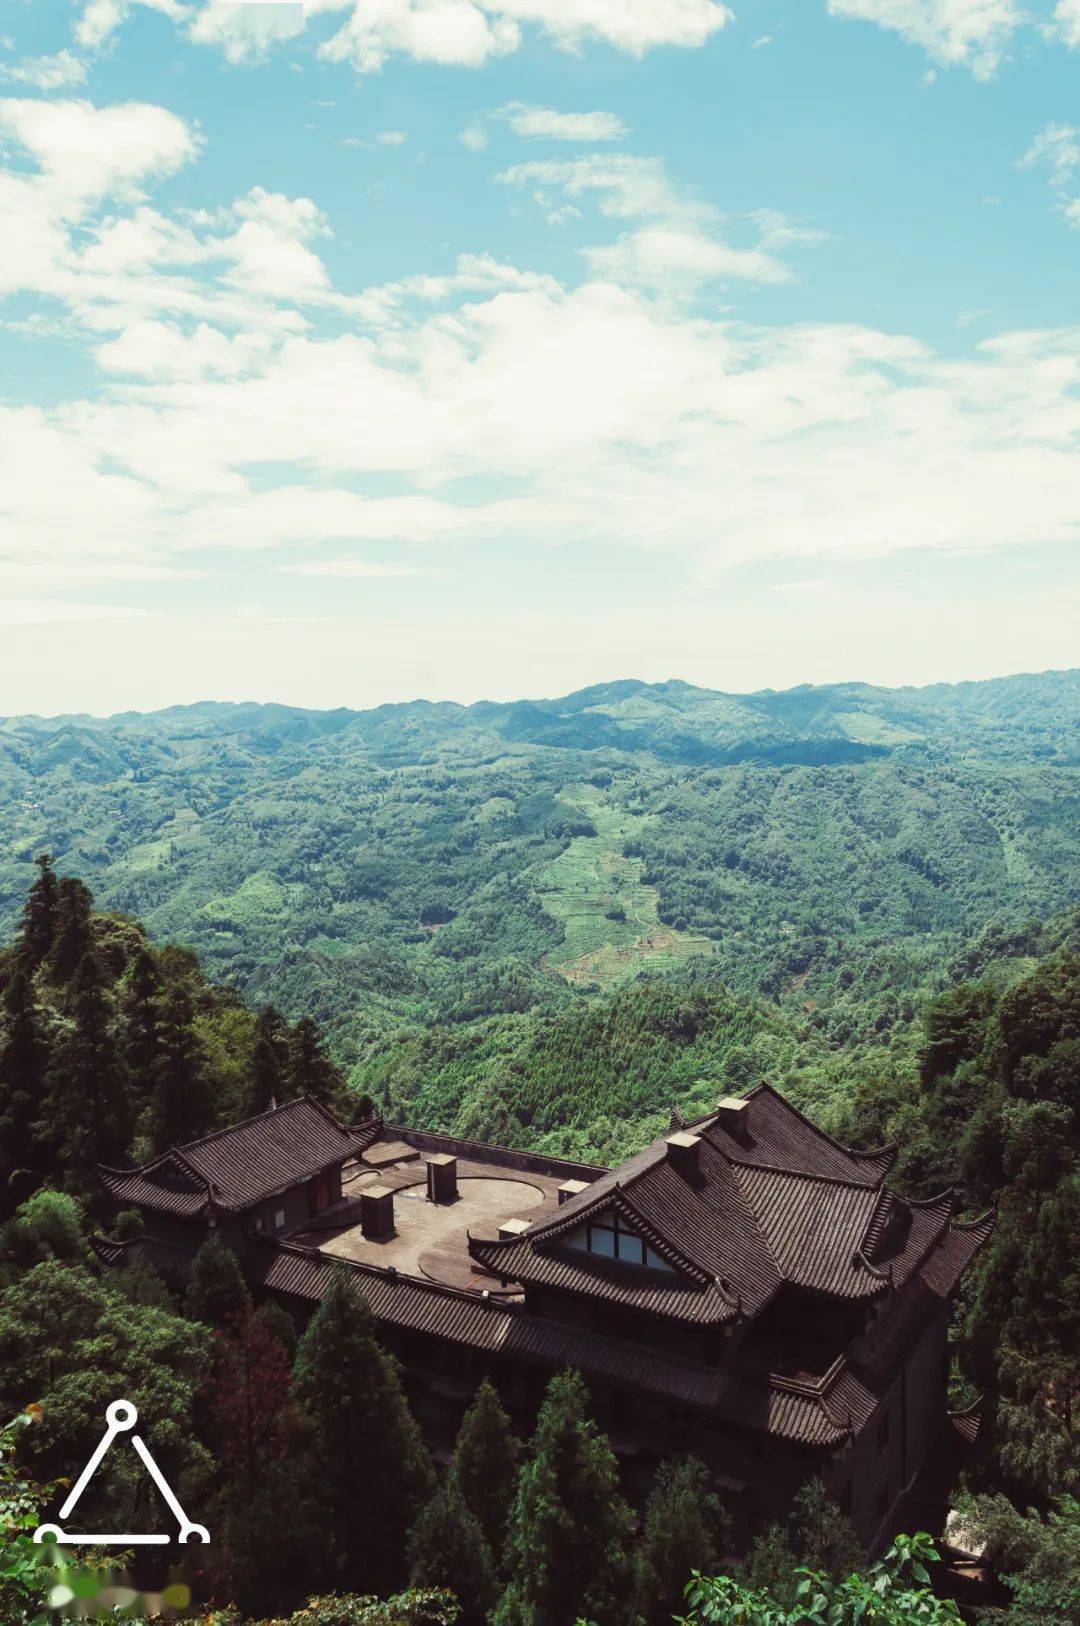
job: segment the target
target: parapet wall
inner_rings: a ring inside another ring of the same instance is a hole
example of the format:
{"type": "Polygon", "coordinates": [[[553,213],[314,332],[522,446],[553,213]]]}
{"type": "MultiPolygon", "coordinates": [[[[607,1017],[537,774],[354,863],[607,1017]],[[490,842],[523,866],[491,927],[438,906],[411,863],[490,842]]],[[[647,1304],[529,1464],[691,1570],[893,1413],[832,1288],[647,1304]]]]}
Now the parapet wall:
{"type": "Polygon", "coordinates": [[[604,1167],[507,1148],[394,1124],[386,1124],[385,1129],[386,1136],[398,1138],[419,1151],[443,1152],[513,1170],[547,1175],[560,1180],[575,1178],[591,1182],[609,1171],[604,1167]]]}

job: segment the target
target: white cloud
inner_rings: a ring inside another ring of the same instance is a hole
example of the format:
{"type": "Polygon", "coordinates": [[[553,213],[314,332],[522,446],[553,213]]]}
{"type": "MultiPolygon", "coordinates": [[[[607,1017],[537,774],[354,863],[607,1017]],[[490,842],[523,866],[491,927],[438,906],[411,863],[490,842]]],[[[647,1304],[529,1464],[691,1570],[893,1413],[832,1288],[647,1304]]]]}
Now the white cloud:
{"type": "Polygon", "coordinates": [[[620,140],[628,134],[627,128],[621,119],[612,113],[601,111],[571,113],[517,102],[513,102],[498,110],[494,116],[505,120],[515,134],[524,139],[540,139],[582,142],[603,142],[620,140]]]}
{"type": "Polygon", "coordinates": [[[101,49],[127,20],[135,6],[140,5],[159,12],[178,22],[185,16],[185,9],[180,0],[88,0],[75,25],[75,39],[79,45],[92,50],[101,49]]]}
{"type": "Polygon", "coordinates": [[[13,65],[0,66],[0,76],[10,81],[28,84],[46,91],[75,85],[83,82],[87,74],[86,64],[69,50],[64,49],[53,55],[25,59],[13,65]]]}
{"type": "Polygon", "coordinates": [[[1080,163],[1080,131],[1074,125],[1050,123],[1037,135],[1019,162],[1021,168],[1039,168],[1046,172],[1056,207],[1072,228],[1080,228],[1080,199],[1068,197],[1068,192],[1080,163]]]}
{"type": "Polygon", "coordinates": [[[331,226],[313,201],[255,188],[235,202],[198,214],[166,215],[141,193],[198,153],[198,133],[160,108],[2,101],[0,122],[26,157],[0,181],[20,211],[18,283],[44,296],[34,314],[53,321],[57,307],[101,370],[101,389],[50,407],[0,411],[0,523],[9,559],[47,567],[55,592],[93,564],[104,579],[166,571],[201,554],[215,570],[223,550],[335,544],[521,548],[594,543],[611,550],[666,549],[703,577],[764,556],[851,560],[919,548],[968,551],[1021,543],[1076,541],[1080,522],[1080,329],[998,336],[961,361],[903,336],[835,322],[775,326],[733,317],[703,292],[711,280],[774,281],[788,273],[779,255],[809,233],[767,210],[735,224],[673,185],[657,161],[613,153],[520,165],[505,180],[590,213],[595,233],[573,280],[473,253],[448,269],[358,291],[335,288],[317,250],[331,226]]]}
{"type": "MultiPolygon", "coordinates": [[[[193,16],[188,12],[187,33],[196,43],[220,48],[227,60],[235,64],[250,64],[264,60],[275,46],[303,33],[305,26],[305,5],[300,3],[240,4],[233,0],[210,0],[207,4],[193,16]]],[[[315,10],[316,0],[307,0],[307,10],[315,10]]]]}
{"type": "MultiPolygon", "coordinates": [[[[230,0],[210,0],[190,17],[189,32],[198,43],[219,46],[232,62],[261,61],[278,42],[298,35],[308,22],[325,15],[348,14],[332,35],[320,43],[319,54],[326,60],[348,62],[360,75],[377,71],[395,55],[445,65],[476,67],[518,49],[533,31],[563,49],[577,50],[590,41],[600,41],[638,56],[659,45],[698,47],[725,24],[730,14],[720,0],[637,0],[628,6],[619,0],[307,0],[307,5],[239,5],[230,0]]],[[[96,0],[103,5],[117,5],[119,0],[96,0]]]]}
{"type": "Polygon", "coordinates": [[[558,189],[571,198],[579,199],[594,195],[602,213],[616,217],[652,216],[673,219],[703,218],[713,212],[678,193],[669,180],[662,159],[623,154],[595,153],[571,159],[548,159],[532,160],[510,167],[497,177],[506,184],[531,188],[542,204],[549,189],[558,189]]]}
{"type": "Polygon", "coordinates": [[[153,178],[173,173],[197,153],[200,139],[178,116],[160,107],[131,102],[100,109],[85,101],[50,101],[8,98],[0,101],[0,129],[22,147],[39,169],[36,183],[61,210],[76,209],[105,196],[132,198],[153,178]]]}
{"type": "Polygon", "coordinates": [[[819,236],[795,225],[773,211],[760,211],[752,219],[758,240],[744,247],[728,242],[722,234],[724,222],[718,212],[673,188],[662,163],[657,159],[628,155],[594,153],[568,160],[536,160],[513,166],[498,176],[503,183],[529,188],[554,225],[579,212],[573,204],[552,208],[552,192],[577,200],[594,197],[602,214],[621,219],[641,218],[650,223],[622,233],[614,242],[587,248],[584,255],[594,276],[626,286],[653,288],[671,295],[685,295],[713,281],[740,280],[761,283],[789,281],[792,272],[771,250],[799,242],[816,241],[819,236]]]}
{"type": "Polygon", "coordinates": [[[944,66],[966,65],[981,80],[994,76],[1013,38],[1026,19],[1020,0],[828,0],[828,11],[834,16],[871,22],[926,50],[935,61],[944,66]]]}
{"type": "Polygon", "coordinates": [[[1080,0],[1058,0],[1054,10],[1050,31],[1058,37],[1071,49],[1080,49],[1080,0]]]}
{"type": "Polygon", "coordinates": [[[791,272],[783,263],[759,248],[740,249],[699,231],[689,231],[667,226],[653,226],[622,235],[614,244],[586,250],[586,258],[594,275],[626,285],[660,286],[669,290],[683,286],[696,288],[705,282],[735,279],[761,283],[776,283],[790,280],[791,272]]]}
{"type": "Polygon", "coordinates": [[[1048,170],[1051,185],[1059,189],[1068,185],[1074,172],[1080,164],[1080,133],[1075,126],[1051,122],[1036,136],[1020,160],[1021,167],[1028,168],[1039,167],[1048,170]]]}
{"type": "Polygon", "coordinates": [[[407,134],[399,130],[385,130],[377,133],[375,139],[378,145],[389,147],[395,147],[403,145],[407,140],[407,134]]]}
{"type": "Polygon", "coordinates": [[[487,146],[488,138],[486,131],[480,126],[474,124],[463,129],[459,135],[459,140],[469,150],[475,152],[482,150],[487,146]]]}

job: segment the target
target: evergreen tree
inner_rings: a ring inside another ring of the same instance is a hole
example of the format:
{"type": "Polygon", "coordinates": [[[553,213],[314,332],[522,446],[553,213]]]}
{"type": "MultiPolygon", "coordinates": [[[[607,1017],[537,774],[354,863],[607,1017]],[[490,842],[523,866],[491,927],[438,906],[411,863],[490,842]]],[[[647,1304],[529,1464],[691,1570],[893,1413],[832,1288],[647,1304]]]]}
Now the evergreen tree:
{"type": "Polygon", "coordinates": [[[22,911],[19,955],[25,967],[32,972],[40,966],[52,950],[56,918],[58,884],[51,855],[46,852],[36,858],[38,877],[30,888],[22,911]]]}
{"type": "Polygon", "coordinates": [[[243,1116],[248,1117],[267,1111],[275,1100],[280,1103],[284,1099],[286,1088],[286,1066],[288,1054],[286,1025],[272,1005],[267,1005],[258,1017],[251,1073],[243,1105],[243,1116]]]}
{"type": "Polygon", "coordinates": [[[335,1275],[298,1345],[295,1367],[298,1397],[312,1421],[325,1512],[321,1583],[341,1584],[352,1590],[385,1594],[404,1581],[405,1537],[433,1486],[432,1469],[403,1395],[396,1361],[376,1342],[369,1310],[353,1277],[342,1268],[335,1275]]]}
{"type": "Polygon", "coordinates": [[[711,1488],[707,1467],[699,1459],[673,1459],[662,1463],[648,1501],[642,1533],[635,1554],[635,1612],[647,1626],[669,1620],[683,1609],[685,1588],[694,1570],[711,1574],[722,1556],[726,1540],[726,1520],[719,1500],[711,1488]]]}
{"type": "Polygon", "coordinates": [[[585,1384],[577,1372],[565,1372],[550,1380],[527,1460],[521,1470],[508,1528],[507,1558],[511,1582],[494,1616],[500,1626],[564,1626],[584,1615],[603,1626],[626,1619],[630,1578],[629,1546],[632,1515],[618,1492],[618,1469],[610,1444],[587,1415],[585,1384]]]}
{"type": "Polygon", "coordinates": [[[50,973],[54,981],[63,984],[69,983],[92,948],[91,912],[93,899],[90,891],[81,880],[74,877],[62,877],[58,882],[53,943],[49,964],[50,973]]]}
{"type": "Polygon", "coordinates": [[[43,1033],[32,981],[23,962],[17,962],[3,995],[4,1028],[0,1048],[0,1170],[32,1164],[35,1147],[34,1125],[41,1113],[45,1075],[48,1063],[48,1047],[43,1033]]]}
{"type": "Polygon", "coordinates": [[[85,954],[72,983],[73,1029],[53,1050],[46,1080],[45,1112],[34,1131],[51,1149],[53,1166],[64,1170],[76,1186],[86,1191],[97,1190],[97,1164],[121,1164],[127,1152],[131,1126],[125,1073],[111,1029],[111,1009],[99,962],[93,953],[85,954]]]}
{"type": "Polygon", "coordinates": [[[452,1483],[444,1482],[439,1486],[422,1511],[408,1538],[409,1584],[415,1588],[443,1588],[452,1592],[461,1604],[460,1626],[483,1626],[499,1591],[491,1550],[477,1521],[452,1483]]]}
{"type": "Polygon", "coordinates": [[[817,1572],[824,1572],[838,1580],[864,1567],[866,1560],[866,1553],[850,1520],[844,1515],[835,1499],[831,1497],[820,1479],[812,1478],[802,1486],[793,1499],[788,1527],[791,1542],[800,1564],[817,1572]]]}
{"type": "Polygon", "coordinates": [[[479,1524],[497,1562],[501,1562],[504,1545],[507,1515],[513,1498],[520,1454],[520,1444],[510,1427],[510,1421],[490,1380],[485,1376],[459,1428],[449,1473],[451,1482],[479,1524]]]}
{"type": "Polygon", "coordinates": [[[159,1152],[198,1138],[209,1130],[214,1120],[214,1096],[204,1065],[203,1052],[193,1025],[194,1011],[190,996],[181,985],[169,991],[163,1003],[158,1031],[159,1054],[153,1069],[153,1095],[149,1111],[149,1131],[154,1150],[159,1152]]]}
{"type": "Polygon", "coordinates": [[[125,1002],[126,1024],[125,1057],[136,1095],[149,1094],[161,1048],[158,1027],[161,1015],[161,980],[153,957],[146,947],[141,946],[132,960],[126,981],[125,1002]]]}
{"type": "Polygon", "coordinates": [[[246,1323],[251,1311],[250,1295],[235,1254],[213,1230],[195,1256],[188,1279],[184,1303],[184,1312],[187,1317],[223,1331],[246,1323]]]}
{"type": "Polygon", "coordinates": [[[209,1436],[220,1475],[220,1489],[214,1511],[217,1587],[237,1599],[244,1611],[261,1614],[302,1598],[310,1582],[310,1544],[316,1532],[315,1485],[319,1467],[310,1459],[310,1441],[295,1403],[290,1355],[273,1330],[272,1320],[260,1311],[240,1317],[218,1335],[216,1360],[208,1389],[209,1436]]]}
{"type": "Polygon", "coordinates": [[[327,1055],[315,1022],[308,1016],[295,1023],[292,1031],[289,1046],[287,1078],[287,1092],[290,1097],[307,1095],[334,1111],[347,1093],[344,1076],[327,1055]]]}
{"type": "Polygon", "coordinates": [[[286,1351],[291,1365],[294,1359],[297,1346],[297,1336],[295,1324],[288,1310],[275,1299],[267,1299],[256,1312],[256,1317],[262,1321],[270,1335],[277,1339],[286,1351]]]}

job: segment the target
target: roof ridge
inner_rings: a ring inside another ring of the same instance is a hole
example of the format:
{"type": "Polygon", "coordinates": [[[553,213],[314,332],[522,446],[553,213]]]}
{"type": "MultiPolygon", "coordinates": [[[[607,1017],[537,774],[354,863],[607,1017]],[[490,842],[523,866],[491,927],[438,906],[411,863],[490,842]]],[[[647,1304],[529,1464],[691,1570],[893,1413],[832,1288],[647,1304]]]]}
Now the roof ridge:
{"type": "Polygon", "coordinates": [[[271,1106],[260,1113],[254,1114],[231,1125],[226,1125],[171,1150],[181,1155],[195,1148],[201,1147],[264,1119],[275,1117],[292,1110],[303,1103],[309,1103],[315,1106],[334,1123],[336,1127],[344,1132],[344,1128],[314,1097],[304,1094],[278,1106],[271,1106]]]}
{"type": "Polygon", "coordinates": [[[950,1218],[947,1229],[968,1233],[978,1232],[985,1227],[988,1235],[996,1223],[997,1211],[996,1204],[991,1204],[982,1214],[969,1221],[963,1221],[950,1218]]]}
{"type": "Polygon", "coordinates": [[[713,1147],[731,1166],[755,1172],[779,1175],[794,1179],[804,1179],[818,1181],[822,1183],[843,1186],[853,1190],[870,1192],[892,1190],[884,1185],[885,1173],[873,1186],[851,1178],[809,1170],[780,1168],[772,1164],[749,1162],[745,1159],[731,1156],[721,1148],[713,1147]]]}
{"type": "Polygon", "coordinates": [[[818,1126],[779,1091],[764,1078],[747,1096],[765,1092],[780,1103],[787,1111],[797,1118],[817,1136],[842,1153],[857,1160],[879,1160],[887,1153],[892,1153],[894,1157],[897,1150],[897,1143],[891,1142],[877,1149],[862,1151],[844,1145],[818,1126]]]}
{"type": "Polygon", "coordinates": [[[98,1172],[125,1178],[137,1175],[147,1176],[164,1165],[175,1161],[181,1163],[190,1175],[209,1191],[213,1189],[213,1183],[184,1155],[183,1148],[167,1148],[146,1163],[128,1168],[122,1168],[102,1163],[97,1164],[98,1172]]]}
{"type": "Polygon", "coordinates": [[[956,1190],[955,1185],[950,1184],[934,1196],[922,1199],[900,1197],[900,1200],[907,1204],[909,1208],[921,1211],[929,1211],[948,1201],[951,1213],[956,1190]]]}

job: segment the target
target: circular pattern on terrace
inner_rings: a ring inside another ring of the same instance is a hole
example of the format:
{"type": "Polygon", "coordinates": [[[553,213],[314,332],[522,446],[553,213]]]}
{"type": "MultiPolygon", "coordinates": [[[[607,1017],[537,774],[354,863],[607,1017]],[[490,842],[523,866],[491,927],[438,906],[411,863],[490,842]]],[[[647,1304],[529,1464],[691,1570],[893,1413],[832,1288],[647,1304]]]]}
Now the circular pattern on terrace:
{"type": "Polygon", "coordinates": [[[349,1197],[357,1196],[367,1184],[384,1183],[394,1187],[394,1231],[385,1237],[365,1237],[357,1221],[319,1243],[321,1251],[372,1265],[394,1266],[404,1274],[423,1275],[444,1285],[503,1295],[498,1280],[475,1268],[468,1251],[468,1233],[493,1236],[504,1219],[523,1217],[553,1204],[552,1182],[491,1173],[474,1173],[480,1166],[472,1162],[469,1174],[459,1175],[457,1200],[447,1204],[428,1202],[424,1166],[414,1164],[368,1173],[347,1188],[349,1197]]]}
{"type": "Polygon", "coordinates": [[[480,1231],[494,1233],[502,1221],[511,1217],[525,1217],[544,1202],[545,1194],[542,1189],[523,1180],[497,1177],[469,1177],[458,1181],[459,1201],[443,1210],[459,1221],[457,1227],[419,1257],[418,1264],[422,1274],[445,1285],[477,1291],[489,1290],[494,1296],[513,1292],[517,1289],[502,1289],[497,1279],[478,1271],[468,1252],[468,1234],[480,1231]]]}

